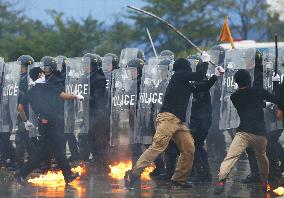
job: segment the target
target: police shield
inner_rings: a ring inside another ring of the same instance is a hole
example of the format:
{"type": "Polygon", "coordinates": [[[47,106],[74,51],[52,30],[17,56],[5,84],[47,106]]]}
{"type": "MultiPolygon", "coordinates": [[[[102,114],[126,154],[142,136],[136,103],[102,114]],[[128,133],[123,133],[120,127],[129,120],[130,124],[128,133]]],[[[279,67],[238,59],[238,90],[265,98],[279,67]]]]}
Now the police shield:
{"type": "MultiPolygon", "coordinates": [[[[264,51],[263,52],[263,87],[270,92],[273,93],[273,87],[272,76],[274,75],[275,69],[275,49],[268,49],[264,51]]],[[[264,110],[264,111],[266,126],[268,132],[280,129],[283,129],[283,123],[276,118],[276,109],[270,108],[268,108],[264,110]]],[[[277,51],[279,51],[278,56],[278,65],[279,65],[277,73],[281,76],[282,81],[283,81],[284,67],[284,48],[281,48],[277,51]]]]}
{"type": "Polygon", "coordinates": [[[21,67],[19,62],[8,62],[10,63],[5,63],[4,67],[3,86],[1,106],[2,118],[1,132],[16,132],[17,128],[17,114],[18,116],[17,109],[19,92],[20,72],[20,67],[21,67]]]}
{"type": "Polygon", "coordinates": [[[152,139],[155,132],[155,120],[157,113],[160,108],[162,104],[165,90],[167,85],[168,79],[168,65],[157,65],[159,64],[149,65],[150,64],[143,66],[143,73],[141,81],[139,99],[137,114],[137,127],[135,131],[134,138],[134,143],[148,144],[152,144],[152,139]]]}
{"type": "Polygon", "coordinates": [[[112,79],[112,72],[113,68],[112,63],[112,57],[110,56],[105,56],[104,58],[103,56],[102,63],[102,69],[106,78],[107,83],[106,88],[108,97],[106,98],[110,98],[111,83],[112,79]]]}
{"type": "Polygon", "coordinates": [[[4,60],[1,56],[0,59],[0,111],[1,109],[0,114],[0,127],[2,127],[2,119],[3,121],[2,116],[2,106],[1,108],[2,104],[2,96],[3,86],[4,70],[4,60]]]}
{"type": "Polygon", "coordinates": [[[124,48],[126,49],[122,49],[120,57],[119,66],[120,68],[124,68],[126,67],[128,62],[133,59],[136,58],[137,58],[138,50],[137,48],[124,48]]]}
{"type": "MultiPolygon", "coordinates": [[[[189,56],[191,57],[187,57],[187,59],[190,63],[190,64],[192,71],[192,72],[196,72],[196,68],[198,63],[200,63],[201,59],[196,56],[189,56]]],[[[186,118],[186,124],[189,128],[191,112],[192,102],[192,97],[193,97],[191,94],[189,101],[187,109],[186,118]]]]}
{"type": "Polygon", "coordinates": [[[128,68],[121,68],[113,71],[113,76],[111,96],[111,116],[110,133],[111,139],[110,141],[112,146],[127,145],[133,142],[133,135],[136,125],[136,121],[135,123],[136,118],[137,100],[137,68],[132,68],[126,67],[128,68]]]}
{"type": "MultiPolygon", "coordinates": [[[[40,135],[38,131],[38,119],[39,115],[36,114],[31,107],[31,105],[29,105],[29,121],[34,124],[35,128],[31,129],[29,132],[29,136],[31,137],[35,137],[40,135]]],[[[28,89],[30,89],[35,85],[30,77],[28,75],[28,89]]],[[[39,62],[34,62],[32,66],[33,67],[29,67],[29,70],[35,67],[41,67],[41,63],[39,62]]]]}
{"type": "Polygon", "coordinates": [[[251,76],[252,82],[253,82],[256,49],[252,48],[250,49],[234,49],[226,51],[225,54],[224,66],[226,71],[223,76],[223,80],[221,98],[220,117],[219,126],[220,130],[233,129],[238,127],[240,121],[237,112],[230,99],[231,94],[236,91],[237,85],[234,81],[234,75],[238,69],[244,69],[248,70],[251,76]]]}
{"type": "Polygon", "coordinates": [[[66,68],[66,72],[65,91],[67,93],[75,94],[75,95],[79,94],[85,96],[83,101],[76,100],[72,101],[65,101],[64,108],[65,132],[66,133],[76,133],[74,134],[83,133],[88,133],[89,127],[89,107],[90,85],[90,59],[83,59],[79,57],[75,57],[77,58],[72,58],[68,59],[66,68]]]}

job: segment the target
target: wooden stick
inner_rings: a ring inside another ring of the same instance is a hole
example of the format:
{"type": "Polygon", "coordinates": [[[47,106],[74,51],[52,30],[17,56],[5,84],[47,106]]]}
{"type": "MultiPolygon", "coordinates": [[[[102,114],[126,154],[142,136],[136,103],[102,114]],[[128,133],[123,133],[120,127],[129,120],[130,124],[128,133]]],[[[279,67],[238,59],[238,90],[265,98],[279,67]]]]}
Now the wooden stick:
{"type": "MultiPolygon", "coordinates": [[[[172,25],[168,22],[152,13],[135,7],[130,5],[127,6],[127,7],[134,10],[147,15],[152,17],[167,25],[168,26],[175,32],[179,35],[185,40],[199,52],[202,54],[202,50],[199,48],[189,39],[182,33],[178,30],[172,25]]],[[[214,66],[216,66],[216,64],[211,61],[208,61],[214,66]]]]}

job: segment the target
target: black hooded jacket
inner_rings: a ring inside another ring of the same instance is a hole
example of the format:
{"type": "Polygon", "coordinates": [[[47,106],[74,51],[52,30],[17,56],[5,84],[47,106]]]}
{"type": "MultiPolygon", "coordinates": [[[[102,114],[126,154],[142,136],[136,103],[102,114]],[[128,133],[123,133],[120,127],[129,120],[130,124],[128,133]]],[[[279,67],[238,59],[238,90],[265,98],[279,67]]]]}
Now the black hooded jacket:
{"type": "Polygon", "coordinates": [[[213,86],[217,79],[217,76],[213,75],[209,80],[206,76],[206,73],[208,68],[208,64],[204,63],[202,63],[198,65],[196,70],[202,73],[203,77],[199,80],[194,83],[193,95],[191,111],[191,118],[206,120],[207,120],[209,123],[212,118],[212,109],[210,92],[210,88],[213,86]],[[203,91],[199,91],[200,86],[201,88],[202,86],[203,91]]]}
{"type": "Polygon", "coordinates": [[[164,112],[168,112],[173,114],[177,117],[183,122],[185,122],[186,118],[186,114],[187,108],[189,101],[189,99],[193,89],[192,83],[189,81],[195,81],[202,78],[202,74],[198,72],[192,73],[190,65],[190,62],[186,63],[186,61],[180,61],[179,63],[178,59],[174,64],[174,70],[176,72],[172,75],[171,80],[170,80],[165,93],[163,104],[161,108],[160,113],[164,112]]]}

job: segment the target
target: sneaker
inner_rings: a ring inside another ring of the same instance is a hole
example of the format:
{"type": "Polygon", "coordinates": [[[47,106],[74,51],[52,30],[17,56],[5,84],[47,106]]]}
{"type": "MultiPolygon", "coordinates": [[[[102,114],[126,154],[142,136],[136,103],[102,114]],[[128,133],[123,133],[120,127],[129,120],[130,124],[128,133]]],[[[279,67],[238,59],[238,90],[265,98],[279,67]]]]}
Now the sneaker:
{"type": "Polygon", "coordinates": [[[186,182],[182,183],[175,181],[171,181],[171,189],[174,190],[183,189],[192,188],[193,186],[191,182],[186,182]]]}
{"type": "Polygon", "coordinates": [[[136,182],[137,183],[139,181],[139,177],[133,175],[132,171],[131,170],[127,170],[129,171],[126,171],[124,178],[125,183],[125,187],[128,189],[133,189],[133,188],[136,182]]]}
{"type": "Polygon", "coordinates": [[[262,184],[262,188],[264,192],[270,192],[271,188],[269,183],[267,181],[263,181],[262,184]]]}
{"type": "Polygon", "coordinates": [[[218,195],[224,192],[225,184],[225,182],[223,181],[219,181],[216,185],[214,191],[214,195],[218,195]]]}
{"type": "Polygon", "coordinates": [[[77,178],[79,177],[79,173],[73,173],[64,178],[65,179],[65,183],[67,184],[72,182],[73,181],[77,178]]]}
{"type": "Polygon", "coordinates": [[[248,184],[253,183],[257,183],[261,181],[260,176],[257,174],[249,174],[246,178],[242,180],[243,183],[248,184]]]}

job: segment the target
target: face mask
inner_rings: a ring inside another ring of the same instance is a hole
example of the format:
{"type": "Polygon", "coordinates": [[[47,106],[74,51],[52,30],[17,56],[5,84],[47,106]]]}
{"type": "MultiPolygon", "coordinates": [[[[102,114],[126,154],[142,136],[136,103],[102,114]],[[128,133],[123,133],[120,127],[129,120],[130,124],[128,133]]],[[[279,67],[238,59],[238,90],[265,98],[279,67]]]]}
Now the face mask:
{"type": "Polygon", "coordinates": [[[46,83],[45,76],[46,75],[43,75],[35,81],[35,84],[44,83],[46,83]]]}

